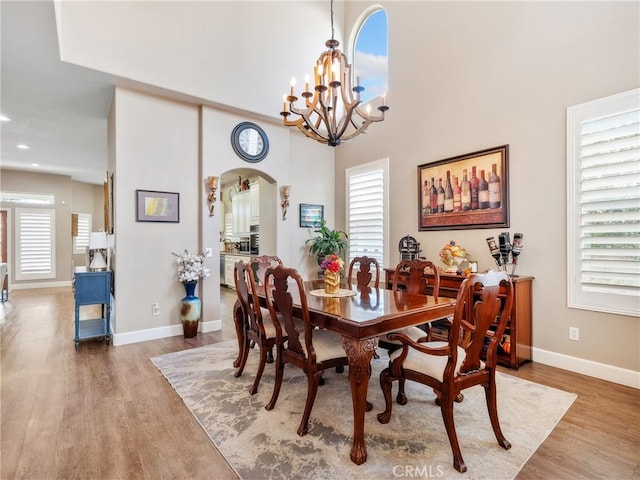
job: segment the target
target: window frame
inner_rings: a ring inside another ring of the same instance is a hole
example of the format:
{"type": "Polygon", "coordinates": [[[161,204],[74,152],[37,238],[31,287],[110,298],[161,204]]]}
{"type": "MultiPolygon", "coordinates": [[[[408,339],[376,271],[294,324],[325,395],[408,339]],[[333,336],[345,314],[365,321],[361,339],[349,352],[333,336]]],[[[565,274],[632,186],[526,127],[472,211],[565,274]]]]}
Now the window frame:
{"type": "Polygon", "coordinates": [[[348,56],[351,60],[352,67],[351,72],[353,78],[351,80],[353,85],[356,85],[359,76],[358,71],[358,60],[356,55],[358,39],[363,28],[369,19],[375,14],[382,11],[386,19],[386,50],[387,64],[384,94],[375,95],[370,98],[364,95],[362,101],[362,105],[372,104],[382,98],[382,96],[387,94],[389,89],[389,69],[388,65],[389,59],[389,19],[387,10],[383,7],[379,5],[373,5],[363,11],[354,24],[350,37],[349,48],[349,52],[348,56]]]}
{"type": "Polygon", "coordinates": [[[78,219],[78,235],[73,238],[73,255],[84,255],[86,252],[86,250],[89,246],[90,234],[92,230],[92,214],[84,213],[77,213],[78,219]],[[86,236],[84,236],[84,242],[77,242],[81,237],[80,232],[82,223],[86,223],[87,226],[86,231],[86,236]]]}
{"type": "MultiPolygon", "coordinates": [[[[581,123],[636,110],[640,113],[640,88],[576,105],[567,108],[567,307],[571,308],[640,317],[640,299],[638,295],[628,295],[587,291],[582,285],[582,268],[583,262],[581,251],[583,225],[582,218],[581,196],[583,192],[582,186],[582,167],[580,147],[582,138],[581,123]]],[[[631,226],[629,230],[635,232],[638,227],[631,226]]],[[[640,262],[636,261],[636,266],[640,266],[640,262]]]]}
{"type": "Polygon", "coordinates": [[[389,258],[389,184],[389,158],[385,158],[348,168],[345,171],[345,229],[349,239],[350,246],[348,264],[353,257],[351,246],[352,239],[351,230],[351,219],[350,217],[351,205],[350,192],[351,194],[350,181],[351,176],[366,174],[378,170],[382,170],[382,213],[383,217],[382,224],[383,233],[382,244],[382,259],[381,266],[388,264],[389,258]]]}
{"type": "Polygon", "coordinates": [[[55,214],[55,209],[33,208],[15,208],[15,234],[16,250],[14,279],[20,281],[27,280],[56,279],[56,237],[55,214]],[[21,236],[21,228],[24,216],[33,214],[48,215],[50,220],[50,239],[49,248],[50,268],[49,272],[24,273],[22,266],[22,257],[21,252],[24,241],[21,236]]]}

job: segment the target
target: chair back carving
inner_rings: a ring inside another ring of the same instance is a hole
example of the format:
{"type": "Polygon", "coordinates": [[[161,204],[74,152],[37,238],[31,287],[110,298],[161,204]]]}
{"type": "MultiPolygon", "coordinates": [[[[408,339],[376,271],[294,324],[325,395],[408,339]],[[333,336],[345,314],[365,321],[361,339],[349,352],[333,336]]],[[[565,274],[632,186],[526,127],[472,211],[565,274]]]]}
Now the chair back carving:
{"type": "Polygon", "coordinates": [[[282,265],[283,263],[279,257],[275,256],[265,255],[257,256],[252,258],[250,263],[254,274],[255,279],[259,285],[264,285],[265,276],[267,269],[273,266],[282,265]]]}
{"type": "Polygon", "coordinates": [[[431,261],[418,259],[404,260],[397,264],[394,274],[392,288],[394,292],[398,291],[401,276],[405,276],[405,288],[407,293],[414,294],[427,294],[431,289],[431,295],[437,299],[439,295],[440,277],[437,267],[431,261]],[[426,273],[433,273],[433,278],[423,276],[426,273]]]}
{"type": "Polygon", "coordinates": [[[252,270],[247,264],[242,261],[237,261],[234,266],[234,281],[239,302],[246,320],[247,335],[250,337],[254,335],[264,338],[265,332],[261,310],[259,305],[255,303],[257,300],[256,284],[252,270]]]}
{"type": "Polygon", "coordinates": [[[350,263],[348,275],[348,285],[350,289],[352,287],[352,283],[354,266],[358,263],[359,267],[356,276],[356,283],[357,287],[368,287],[372,280],[375,272],[375,280],[373,286],[375,289],[379,288],[380,270],[378,261],[374,258],[365,256],[355,257],[350,263]],[[374,266],[374,272],[371,271],[374,266]]]}
{"type": "Polygon", "coordinates": [[[489,272],[485,274],[474,274],[465,280],[458,293],[449,342],[451,351],[451,356],[445,372],[445,379],[449,369],[451,375],[455,375],[454,369],[457,361],[457,346],[462,347],[466,353],[465,359],[460,368],[459,374],[467,374],[481,369],[483,354],[486,367],[494,368],[497,362],[497,347],[501,340],[511,313],[513,301],[513,284],[506,272],[489,272]]]}
{"type": "Polygon", "coordinates": [[[281,265],[267,269],[265,277],[265,294],[267,306],[273,319],[277,311],[285,331],[276,323],[277,344],[281,344],[280,340],[283,336],[288,337],[286,349],[308,363],[316,363],[315,353],[312,340],[312,331],[307,300],[301,276],[294,268],[290,268],[281,265]],[[300,301],[304,329],[302,333],[295,321],[300,316],[294,316],[293,305],[293,299],[288,287],[295,289],[300,301]],[[301,342],[305,342],[304,349],[301,342]]]}

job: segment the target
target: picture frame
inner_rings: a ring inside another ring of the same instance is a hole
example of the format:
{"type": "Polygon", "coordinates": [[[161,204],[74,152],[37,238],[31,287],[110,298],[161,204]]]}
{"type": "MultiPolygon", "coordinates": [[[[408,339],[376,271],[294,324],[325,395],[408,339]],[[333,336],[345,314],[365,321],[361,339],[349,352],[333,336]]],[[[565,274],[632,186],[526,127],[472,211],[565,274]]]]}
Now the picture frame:
{"type": "Polygon", "coordinates": [[[324,206],[315,204],[299,204],[299,226],[302,228],[312,228],[319,227],[324,216],[324,206]]]}
{"type": "Polygon", "coordinates": [[[509,184],[508,179],[509,145],[503,145],[424,164],[418,166],[418,221],[419,231],[509,227],[509,184]],[[450,187],[446,184],[449,177],[450,187]]]}
{"type": "Polygon", "coordinates": [[[136,222],[150,222],[179,223],[179,193],[147,190],[136,190],[136,222]]]}

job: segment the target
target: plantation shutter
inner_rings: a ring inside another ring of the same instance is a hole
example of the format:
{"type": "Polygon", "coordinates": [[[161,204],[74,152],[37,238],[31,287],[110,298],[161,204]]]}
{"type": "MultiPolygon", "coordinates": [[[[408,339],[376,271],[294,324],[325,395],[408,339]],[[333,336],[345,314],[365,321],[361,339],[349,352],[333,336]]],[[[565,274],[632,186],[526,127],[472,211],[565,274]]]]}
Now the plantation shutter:
{"type": "Polygon", "coordinates": [[[55,278],[55,240],[54,236],[55,228],[55,211],[51,209],[18,209],[16,211],[16,254],[17,260],[16,265],[17,269],[16,280],[42,279],[55,278]]]}
{"type": "Polygon", "coordinates": [[[640,310],[640,89],[634,91],[569,108],[570,151],[569,158],[573,165],[569,173],[570,238],[569,293],[569,307],[639,316],[640,310]]]}
{"type": "Polygon", "coordinates": [[[385,194],[385,172],[384,163],[376,162],[367,166],[347,170],[348,183],[348,213],[347,211],[350,260],[358,256],[366,256],[375,258],[383,266],[385,261],[385,213],[386,209],[385,194]]]}
{"type": "Polygon", "coordinates": [[[78,213],[78,226],[77,235],[74,240],[75,241],[74,254],[84,254],[88,246],[89,248],[89,241],[92,224],[92,218],[91,214],[78,213]]]}

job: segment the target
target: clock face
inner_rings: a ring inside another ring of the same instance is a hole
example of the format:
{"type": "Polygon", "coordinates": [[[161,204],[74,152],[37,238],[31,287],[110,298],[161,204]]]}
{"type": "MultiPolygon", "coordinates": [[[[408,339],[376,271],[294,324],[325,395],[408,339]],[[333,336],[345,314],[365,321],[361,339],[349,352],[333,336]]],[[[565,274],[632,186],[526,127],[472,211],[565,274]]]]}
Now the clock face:
{"type": "Polygon", "coordinates": [[[246,161],[254,163],[261,161],[267,156],[269,144],[266,133],[257,125],[250,122],[244,122],[237,125],[232,132],[231,139],[232,146],[236,154],[246,161]]]}
{"type": "Polygon", "coordinates": [[[264,143],[258,131],[253,128],[246,128],[239,133],[238,139],[240,147],[244,152],[250,155],[257,155],[261,153],[264,148],[264,143]]]}

